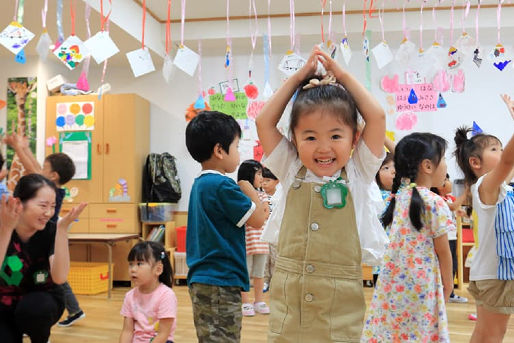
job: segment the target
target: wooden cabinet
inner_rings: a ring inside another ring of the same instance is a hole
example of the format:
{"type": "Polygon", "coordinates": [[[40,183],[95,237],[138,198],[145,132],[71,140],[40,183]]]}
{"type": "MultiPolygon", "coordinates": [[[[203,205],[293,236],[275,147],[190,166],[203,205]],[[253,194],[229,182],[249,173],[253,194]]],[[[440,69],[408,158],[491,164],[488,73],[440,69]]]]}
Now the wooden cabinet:
{"type": "MultiPolygon", "coordinates": [[[[47,98],[46,109],[46,138],[55,137],[57,142],[54,146],[46,146],[46,155],[61,151],[61,140],[73,131],[57,132],[57,118],[64,115],[61,109],[66,108],[72,113],[72,104],[83,107],[86,102],[92,105],[94,116],[93,130],[86,131],[91,144],[90,165],[90,179],[72,180],[63,186],[69,191],[64,201],[61,213],[65,214],[72,207],[81,202],[88,202],[89,205],[73,225],[70,232],[77,233],[140,233],[140,224],[138,218],[138,204],[141,200],[142,188],[141,181],[144,164],[150,148],[150,117],[148,101],[134,94],[105,94],[100,98],[96,95],[72,96],[51,96],[47,98]]],[[[115,266],[115,280],[129,280],[127,268],[122,273],[119,265],[124,265],[129,251],[134,243],[129,243],[114,247],[113,259],[115,266]]],[[[72,253],[73,257],[86,257],[96,261],[96,253],[103,255],[92,247],[85,253],[79,251],[72,253]]],[[[63,129],[73,129],[67,122],[63,129]]],[[[66,118],[70,113],[64,113],[66,118]]]]}

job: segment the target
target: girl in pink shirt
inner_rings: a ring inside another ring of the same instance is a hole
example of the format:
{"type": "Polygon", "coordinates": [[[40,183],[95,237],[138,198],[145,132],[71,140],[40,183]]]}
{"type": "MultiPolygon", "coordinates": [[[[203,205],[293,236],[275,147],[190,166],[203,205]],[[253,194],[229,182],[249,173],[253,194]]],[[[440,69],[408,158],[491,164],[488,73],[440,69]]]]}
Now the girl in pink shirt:
{"type": "Polygon", "coordinates": [[[173,343],[173,338],[176,327],[177,299],[172,289],[172,269],[162,244],[150,241],[137,243],[131,250],[128,256],[130,277],[135,287],[126,294],[121,312],[124,317],[124,323],[119,343],[173,343]]]}

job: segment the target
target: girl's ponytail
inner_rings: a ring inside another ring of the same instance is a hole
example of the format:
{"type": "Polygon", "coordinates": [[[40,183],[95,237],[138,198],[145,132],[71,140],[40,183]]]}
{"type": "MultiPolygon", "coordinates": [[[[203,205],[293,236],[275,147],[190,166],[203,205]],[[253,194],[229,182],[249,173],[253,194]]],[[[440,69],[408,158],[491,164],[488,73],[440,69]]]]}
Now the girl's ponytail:
{"type": "Polygon", "coordinates": [[[388,206],[381,217],[381,221],[383,226],[386,227],[392,223],[395,205],[396,200],[395,197],[398,190],[401,184],[401,178],[398,173],[396,173],[393,182],[391,193],[391,199],[388,206]]]}
{"type": "Polygon", "coordinates": [[[419,165],[411,166],[411,170],[409,172],[409,177],[412,187],[412,195],[410,204],[409,209],[409,217],[414,227],[419,231],[423,226],[422,219],[421,221],[421,216],[424,212],[424,202],[419,193],[417,189],[415,184],[419,167],[419,165]]]}

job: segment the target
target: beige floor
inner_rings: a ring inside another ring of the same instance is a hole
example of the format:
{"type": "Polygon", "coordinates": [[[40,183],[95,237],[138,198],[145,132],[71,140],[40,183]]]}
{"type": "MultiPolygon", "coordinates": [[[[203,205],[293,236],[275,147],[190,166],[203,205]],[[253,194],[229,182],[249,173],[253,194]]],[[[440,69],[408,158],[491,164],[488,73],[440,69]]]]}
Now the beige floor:
{"type": "MultiPolygon", "coordinates": [[[[112,299],[108,300],[105,294],[90,296],[78,296],[79,303],[86,313],[86,318],[67,328],[54,327],[52,331],[51,343],[113,342],[117,342],[122,325],[122,318],[119,314],[124,295],[128,288],[114,288],[112,299]]],[[[466,304],[448,304],[447,309],[452,342],[468,342],[475,323],[466,319],[469,313],[474,312],[474,303],[470,297],[470,303],[466,304]]],[[[196,342],[196,339],[192,317],[191,303],[185,286],[175,286],[174,289],[179,300],[178,317],[178,323],[175,338],[175,343],[196,342]]],[[[242,343],[265,342],[268,323],[267,316],[260,315],[250,318],[244,318],[243,324],[242,343]]],[[[507,334],[504,343],[514,343],[514,315],[510,320],[507,334]]],[[[366,298],[368,302],[372,295],[372,288],[365,288],[366,298]]],[[[462,296],[469,297],[466,291],[458,292],[462,296]]]]}

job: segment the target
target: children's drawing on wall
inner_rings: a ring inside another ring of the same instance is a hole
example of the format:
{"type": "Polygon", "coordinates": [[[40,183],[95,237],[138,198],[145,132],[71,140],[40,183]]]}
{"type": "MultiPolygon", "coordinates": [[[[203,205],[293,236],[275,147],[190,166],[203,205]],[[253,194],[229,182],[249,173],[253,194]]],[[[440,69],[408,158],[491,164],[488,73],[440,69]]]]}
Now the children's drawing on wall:
{"type": "MultiPolygon", "coordinates": [[[[33,154],[36,154],[37,110],[37,78],[33,77],[23,77],[21,78],[8,78],[7,91],[7,128],[6,133],[9,134],[15,132],[19,135],[27,137],[27,142],[33,154]]],[[[8,147],[6,155],[7,167],[9,169],[8,182],[8,188],[12,191],[23,174],[25,170],[18,157],[12,148],[8,147]]]]}
{"type": "Polygon", "coordinates": [[[63,103],[57,103],[56,108],[56,121],[57,131],[77,131],[94,130],[94,102],[67,102],[63,103]]]}
{"type": "Polygon", "coordinates": [[[130,196],[128,194],[128,184],[126,180],[122,178],[119,178],[118,183],[113,187],[109,190],[109,201],[112,202],[130,202],[131,200],[130,196]]]}

